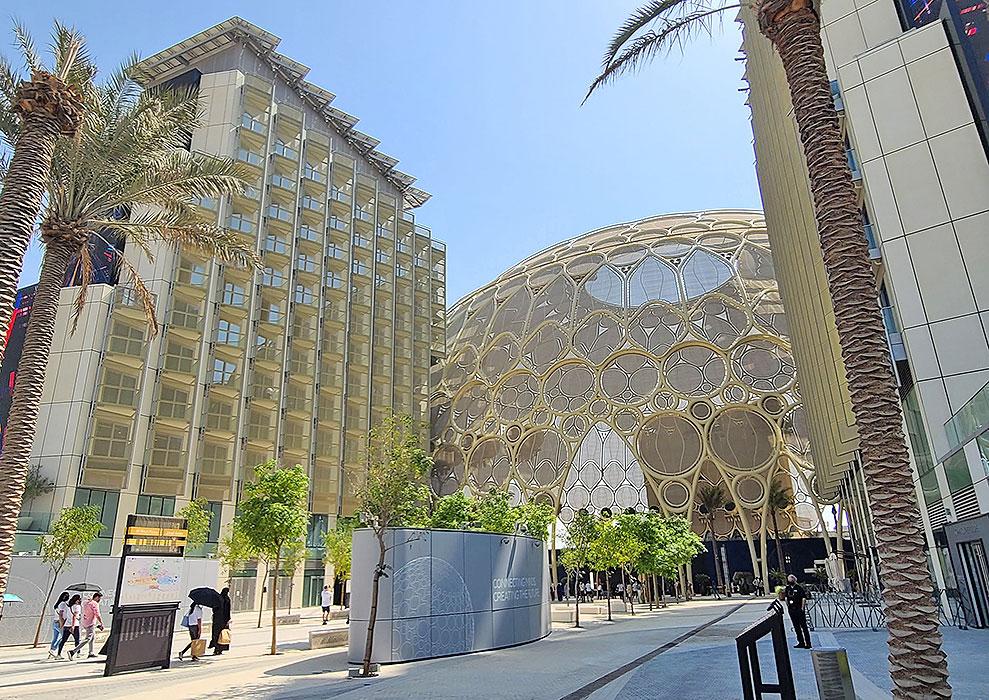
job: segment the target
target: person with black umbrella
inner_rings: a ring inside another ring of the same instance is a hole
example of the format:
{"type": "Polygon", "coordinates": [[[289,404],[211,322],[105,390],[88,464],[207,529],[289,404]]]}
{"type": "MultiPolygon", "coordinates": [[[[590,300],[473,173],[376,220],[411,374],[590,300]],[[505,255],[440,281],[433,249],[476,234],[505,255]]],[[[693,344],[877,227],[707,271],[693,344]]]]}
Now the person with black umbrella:
{"type": "Polygon", "coordinates": [[[229,596],[229,588],[224,587],[220,592],[218,604],[213,607],[212,632],[209,648],[214,649],[213,654],[220,655],[229,649],[229,632],[231,616],[231,600],[229,596]]]}

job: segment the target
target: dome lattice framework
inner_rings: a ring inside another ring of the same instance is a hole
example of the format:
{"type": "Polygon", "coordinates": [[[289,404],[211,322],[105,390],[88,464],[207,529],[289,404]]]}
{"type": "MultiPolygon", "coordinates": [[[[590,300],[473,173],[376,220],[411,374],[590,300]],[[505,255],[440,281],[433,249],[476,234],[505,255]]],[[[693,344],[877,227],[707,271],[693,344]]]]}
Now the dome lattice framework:
{"type": "Polygon", "coordinates": [[[691,517],[699,533],[705,530],[695,503],[700,485],[723,482],[733,502],[716,516],[715,530],[719,537],[741,536],[751,544],[762,530],[769,483],[777,476],[792,490],[796,507],[779,520],[790,531],[818,527],[813,474],[789,341],[763,218],[753,211],[719,211],[663,216],[602,229],[555,245],[519,264],[460,301],[449,311],[447,361],[434,368],[437,390],[431,398],[434,463],[432,488],[443,496],[463,488],[478,492],[507,488],[516,500],[533,499],[554,505],[566,524],[581,507],[594,512],[654,508],[691,517]]]}

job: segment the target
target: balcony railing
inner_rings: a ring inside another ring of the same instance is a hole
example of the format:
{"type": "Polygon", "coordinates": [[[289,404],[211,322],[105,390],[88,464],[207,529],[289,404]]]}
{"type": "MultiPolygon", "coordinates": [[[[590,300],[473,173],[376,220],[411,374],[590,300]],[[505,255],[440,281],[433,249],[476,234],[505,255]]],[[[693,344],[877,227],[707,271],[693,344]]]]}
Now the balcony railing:
{"type": "Polygon", "coordinates": [[[835,110],[839,112],[844,112],[845,109],[839,85],[837,80],[832,80],[830,83],[832,97],[834,104],[835,110]]]}
{"type": "Polygon", "coordinates": [[[259,134],[263,134],[267,131],[266,122],[246,112],[242,114],[241,122],[241,126],[252,132],[259,134]]]}
{"type": "Polygon", "coordinates": [[[870,258],[876,260],[882,258],[881,250],[875,236],[874,226],[870,223],[864,224],[865,236],[869,246],[869,250],[870,258]]]}

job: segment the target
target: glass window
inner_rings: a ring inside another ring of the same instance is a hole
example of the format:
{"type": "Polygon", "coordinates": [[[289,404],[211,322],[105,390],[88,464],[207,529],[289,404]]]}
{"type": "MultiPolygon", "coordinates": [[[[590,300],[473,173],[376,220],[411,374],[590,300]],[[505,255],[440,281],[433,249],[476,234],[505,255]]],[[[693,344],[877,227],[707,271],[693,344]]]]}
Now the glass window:
{"type": "Polygon", "coordinates": [[[328,516],[321,514],[312,514],[310,518],[307,535],[307,547],[314,548],[322,548],[324,544],[324,536],[328,529],[328,516]]]}
{"type": "Polygon", "coordinates": [[[236,365],[221,359],[215,357],[213,367],[212,384],[227,384],[231,382],[237,369],[236,365]]]}
{"type": "Polygon", "coordinates": [[[390,262],[390,255],[387,251],[379,249],[376,253],[375,257],[377,262],[380,263],[386,264],[390,262]]]}
{"type": "Polygon", "coordinates": [[[206,427],[211,430],[220,430],[228,432],[233,432],[236,427],[233,420],[234,416],[234,406],[232,402],[219,398],[214,397],[209,400],[206,419],[206,427]]]}
{"type": "Polygon", "coordinates": [[[130,325],[119,319],[114,319],[111,327],[109,345],[110,352],[118,353],[135,357],[143,357],[145,352],[145,333],[143,328],[130,325]]]}
{"type": "Polygon", "coordinates": [[[315,166],[308,162],[306,162],[304,166],[304,177],[319,182],[325,181],[325,177],[319,167],[320,166],[315,166]]]}
{"type": "Polygon", "coordinates": [[[296,259],[296,269],[301,271],[310,273],[315,272],[317,264],[315,258],[304,253],[299,253],[296,259]]]}
{"type": "Polygon", "coordinates": [[[335,243],[330,243],[328,246],[327,253],[328,257],[335,259],[344,259],[346,256],[346,251],[340,246],[335,243]]]}
{"type": "Polygon", "coordinates": [[[284,285],[287,279],[287,276],[283,270],[271,267],[264,267],[262,274],[262,284],[266,286],[275,287],[280,287],[284,285]]]}
{"type": "Polygon", "coordinates": [[[253,165],[260,165],[262,161],[261,155],[255,152],[240,147],[237,152],[237,159],[253,165]]]}
{"type": "Polygon", "coordinates": [[[267,211],[267,215],[272,218],[283,221],[290,221],[292,218],[292,214],[290,210],[276,203],[269,205],[267,211]]]}
{"type": "Polygon", "coordinates": [[[340,289],[343,287],[344,281],[341,273],[332,270],[326,271],[326,286],[335,289],[340,289]]]}
{"type": "Polygon", "coordinates": [[[249,219],[242,214],[238,214],[236,213],[231,214],[229,219],[227,219],[227,226],[235,231],[240,231],[244,233],[254,233],[254,222],[249,219]]]}
{"type": "Polygon", "coordinates": [[[94,422],[92,442],[92,454],[95,456],[122,459],[126,458],[129,453],[130,441],[130,423],[121,423],[102,418],[96,418],[94,422]]]}
{"type": "Polygon", "coordinates": [[[976,437],[984,472],[989,476],[989,431],[988,431],[976,437]]]}
{"type": "Polygon", "coordinates": [[[936,471],[932,470],[921,476],[920,480],[924,501],[927,507],[931,506],[942,501],[942,499],[936,471]]]}
{"type": "Polygon", "coordinates": [[[344,220],[334,215],[330,215],[330,227],[337,230],[346,230],[349,224],[344,220]]]}
{"type": "Polygon", "coordinates": [[[295,188],[295,184],[294,180],[278,173],[274,173],[271,177],[271,182],[274,186],[293,191],[295,188]]]}
{"type": "Polygon", "coordinates": [[[182,420],[187,420],[188,412],[191,403],[189,391],[185,388],[179,387],[166,383],[162,383],[159,390],[159,395],[157,412],[160,417],[182,420]]]}
{"type": "Polygon", "coordinates": [[[369,269],[368,265],[359,259],[354,259],[352,266],[352,270],[354,274],[365,275],[369,275],[369,269]]]}
{"type": "Polygon", "coordinates": [[[318,198],[308,195],[304,195],[301,201],[301,206],[304,208],[315,211],[321,211],[323,208],[323,203],[318,198]]]}
{"type": "Polygon", "coordinates": [[[283,319],[283,315],[282,304],[277,302],[268,302],[267,304],[262,306],[262,320],[266,322],[275,324],[280,323],[283,319]]]}
{"type": "Polygon", "coordinates": [[[137,377],[131,375],[117,369],[113,369],[108,366],[104,371],[100,392],[100,402],[106,404],[129,407],[135,407],[137,402],[137,377]]]}
{"type": "Polygon", "coordinates": [[[370,247],[371,243],[371,239],[359,233],[354,235],[353,241],[355,245],[366,248],[370,247]]]}
{"type": "Polygon", "coordinates": [[[287,145],[280,137],[273,146],[273,151],[274,153],[290,159],[296,159],[298,155],[297,151],[287,145]]]}
{"type": "Polygon", "coordinates": [[[411,252],[411,247],[409,241],[406,239],[402,239],[397,242],[397,248],[398,252],[407,254],[411,252]]]}
{"type": "Polygon", "coordinates": [[[318,240],[319,236],[319,232],[315,229],[307,225],[303,224],[299,229],[298,233],[299,237],[305,240],[314,241],[318,240]]]}
{"type": "Polygon", "coordinates": [[[162,431],[156,431],[153,440],[151,454],[151,464],[179,469],[183,466],[185,451],[186,436],[182,433],[169,433],[162,431]]]}
{"type": "Polygon", "coordinates": [[[182,283],[197,286],[201,286],[205,284],[207,277],[206,267],[205,263],[198,262],[183,258],[180,262],[178,273],[178,281],[182,283]]]}
{"type": "Polygon", "coordinates": [[[223,290],[222,300],[224,304],[239,306],[243,306],[246,302],[246,292],[243,286],[230,282],[225,282],[223,290]]]}
{"type": "Polygon", "coordinates": [[[207,510],[212,514],[209,530],[207,537],[207,543],[217,543],[219,540],[223,502],[214,502],[212,501],[207,503],[207,510]]]}
{"type": "Polygon", "coordinates": [[[908,392],[903,401],[904,418],[906,424],[908,437],[914,456],[918,472],[922,476],[931,471],[935,464],[931,453],[917,394],[917,390],[915,386],[908,392]]]}
{"type": "Polygon", "coordinates": [[[103,527],[100,534],[99,539],[111,539],[114,531],[119,499],[119,492],[85,488],[77,488],[74,495],[73,507],[94,506],[99,510],[99,518],[103,527]]]}
{"type": "Polygon", "coordinates": [[[240,346],[242,338],[241,326],[225,319],[219,319],[217,327],[217,342],[228,345],[240,346]]]}
{"type": "Polygon", "coordinates": [[[296,303],[311,304],[315,303],[316,297],[312,289],[301,284],[297,284],[294,293],[294,300],[296,303]]]}
{"type": "Polygon", "coordinates": [[[137,500],[136,513],[139,514],[170,517],[174,516],[175,508],[175,497],[144,495],[139,495],[137,500]]]}
{"type": "Polygon", "coordinates": [[[409,277],[410,273],[410,268],[406,264],[398,263],[396,267],[396,275],[400,278],[405,278],[409,277]]]}
{"type": "Polygon", "coordinates": [[[967,487],[972,485],[973,482],[965,454],[963,450],[959,450],[944,460],[943,465],[950,493],[954,493],[967,487]]]}
{"type": "Polygon", "coordinates": [[[282,254],[286,253],[288,246],[285,240],[275,234],[270,233],[265,237],[264,244],[264,249],[268,251],[282,254]]]}
{"type": "Polygon", "coordinates": [[[188,374],[192,374],[196,356],[196,346],[185,345],[177,339],[173,337],[168,339],[166,343],[166,348],[164,361],[164,365],[167,370],[188,374]]]}

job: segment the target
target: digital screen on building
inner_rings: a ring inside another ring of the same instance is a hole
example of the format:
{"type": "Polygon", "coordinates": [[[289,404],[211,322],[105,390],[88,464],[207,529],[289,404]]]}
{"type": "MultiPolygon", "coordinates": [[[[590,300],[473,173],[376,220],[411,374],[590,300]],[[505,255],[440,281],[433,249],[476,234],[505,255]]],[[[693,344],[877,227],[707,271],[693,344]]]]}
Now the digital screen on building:
{"type": "Polygon", "coordinates": [[[0,366],[0,445],[6,432],[6,428],[12,397],[17,365],[21,357],[36,286],[36,284],[19,290],[15,298],[14,309],[9,326],[5,329],[6,341],[3,360],[0,366]]]}
{"type": "Polygon", "coordinates": [[[981,0],[899,0],[902,19],[907,29],[921,27],[941,19],[946,20],[949,35],[960,51],[964,77],[970,92],[978,105],[980,119],[985,122],[989,113],[989,15],[987,11],[987,1],[981,0]]]}

